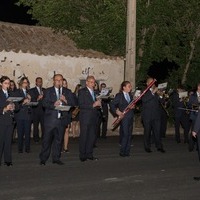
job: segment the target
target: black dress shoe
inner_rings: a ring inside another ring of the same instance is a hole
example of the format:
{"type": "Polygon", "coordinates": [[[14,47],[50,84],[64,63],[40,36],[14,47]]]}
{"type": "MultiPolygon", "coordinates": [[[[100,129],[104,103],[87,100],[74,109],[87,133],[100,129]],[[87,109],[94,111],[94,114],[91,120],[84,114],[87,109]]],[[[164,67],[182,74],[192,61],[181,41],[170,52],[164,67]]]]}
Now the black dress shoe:
{"type": "Polygon", "coordinates": [[[120,153],[118,154],[122,157],[125,157],[126,155],[122,153],[120,153]]]}
{"type": "Polygon", "coordinates": [[[5,162],[4,165],[11,166],[13,165],[12,162],[5,162]]]}
{"type": "Polygon", "coordinates": [[[58,160],[56,161],[52,161],[53,164],[64,165],[64,163],[62,161],[58,160]]]}
{"type": "Polygon", "coordinates": [[[94,161],[100,160],[98,158],[94,157],[90,157],[86,159],[94,161]]]}
{"type": "Polygon", "coordinates": [[[85,158],[80,158],[80,161],[83,162],[87,161],[87,159],[85,158]]]}
{"type": "Polygon", "coordinates": [[[156,150],[162,152],[160,153],[165,153],[165,150],[163,148],[159,148],[156,150]]]}
{"type": "Polygon", "coordinates": [[[200,177],[193,177],[194,180],[199,181],[200,181],[200,177]]]}
{"type": "Polygon", "coordinates": [[[46,165],[45,161],[40,161],[40,165],[46,165]]]}
{"type": "Polygon", "coordinates": [[[147,148],[145,150],[147,153],[151,153],[152,152],[151,149],[147,148]]]}

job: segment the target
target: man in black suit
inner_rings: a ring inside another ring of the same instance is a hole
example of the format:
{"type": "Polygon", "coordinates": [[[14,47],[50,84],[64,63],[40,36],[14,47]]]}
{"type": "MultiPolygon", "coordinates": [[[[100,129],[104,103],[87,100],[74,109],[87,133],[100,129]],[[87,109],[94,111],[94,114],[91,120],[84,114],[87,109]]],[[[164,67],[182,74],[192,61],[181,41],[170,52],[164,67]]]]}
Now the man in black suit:
{"type": "Polygon", "coordinates": [[[46,89],[44,93],[43,103],[44,109],[45,107],[44,122],[44,130],[45,130],[42,143],[42,149],[40,155],[40,165],[45,165],[45,164],[49,157],[52,149],[52,162],[57,164],[59,165],[63,165],[64,163],[60,160],[61,154],[62,143],[65,129],[70,119],[67,119],[71,116],[68,111],[60,111],[55,109],[56,106],[64,105],[73,106],[75,105],[73,95],[70,90],[65,89],[67,88],[62,87],[63,85],[63,76],[60,74],[55,74],[53,78],[54,86],[46,89]]]}
{"type": "MultiPolygon", "coordinates": [[[[196,92],[194,94],[190,95],[188,105],[189,108],[192,109],[198,109],[198,108],[200,104],[200,83],[198,83],[196,92]]],[[[197,110],[196,111],[192,111],[190,114],[190,120],[192,121],[191,126],[191,130],[193,130],[196,119],[198,114],[197,110]]],[[[189,139],[189,150],[190,152],[194,150],[194,145],[195,147],[196,139],[191,135],[193,134],[190,134],[189,139]]]]}
{"type": "Polygon", "coordinates": [[[41,133],[41,138],[43,137],[44,131],[44,109],[42,103],[42,102],[44,91],[46,89],[42,88],[43,81],[41,77],[37,77],[35,81],[36,86],[30,89],[29,93],[31,97],[32,102],[38,102],[38,104],[37,106],[33,106],[32,111],[33,129],[33,138],[36,143],[39,142],[39,124],[40,124],[42,135],[41,133]]]}
{"type": "Polygon", "coordinates": [[[171,97],[172,99],[172,106],[174,110],[175,135],[175,139],[177,143],[181,143],[180,132],[180,127],[181,125],[184,130],[184,143],[188,143],[188,138],[190,127],[189,114],[184,110],[183,109],[186,108],[187,108],[187,103],[184,98],[179,98],[179,93],[183,92],[185,91],[183,87],[183,86],[180,85],[176,88],[178,89],[174,91],[171,97]],[[179,108],[184,108],[182,109],[179,108]]]}
{"type": "MultiPolygon", "coordinates": [[[[157,93],[158,88],[154,84],[150,90],[148,90],[142,98],[142,120],[144,128],[144,143],[145,151],[149,153],[152,152],[151,149],[151,134],[155,135],[154,136],[155,141],[155,145],[158,151],[159,151],[163,153],[166,151],[163,148],[163,146],[161,140],[160,128],[161,122],[160,120],[161,116],[161,109],[159,99],[159,97],[157,93]]],[[[147,87],[153,80],[152,78],[148,78],[147,81],[147,87]]]]}
{"type": "Polygon", "coordinates": [[[124,115],[123,112],[125,109],[133,99],[133,97],[131,93],[132,87],[130,82],[128,81],[123,81],[121,85],[121,89],[120,92],[116,94],[116,95],[112,102],[111,100],[110,106],[111,112],[115,115],[122,118],[123,116],[123,118],[120,123],[120,142],[121,148],[120,146],[120,151],[119,155],[123,157],[129,157],[130,155],[131,144],[131,140],[133,129],[134,110],[132,109],[124,115]]]}
{"type": "Polygon", "coordinates": [[[4,164],[8,166],[12,166],[12,155],[11,144],[12,140],[13,124],[13,119],[14,115],[13,114],[15,106],[12,102],[7,101],[8,96],[10,96],[10,94],[8,94],[8,89],[10,85],[10,79],[6,76],[2,76],[0,79],[1,86],[2,88],[0,90],[0,166],[3,155],[4,157],[4,164]]]}
{"type": "MultiPolygon", "coordinates": [[[[200,160],[200,109],[199,111],[195,122],[192,133],[193,137],[197,139],[198,152],[199,162],[200,160]]],[[[194,180],[200,181],[200,177],[194,177],[194,180]]]]}
{"type": "Polygon", "coordinates": [[[82,162],[86,161],[87,159],[92,160],[97,160],[97,158],[93,157],[93,148],[96,136],[97,125],[99,116],[99,112],[98,110],[101,106],[101,102],[100,100],[96,100],[94,93],[95,79],[93,76],[88,76],[86,80],[86,87],[83,88],[79,90],[78,95],[78,100],[80,111],[79,117],[80,123],[80,132],[79,153],[79,157],[82,162]]]}

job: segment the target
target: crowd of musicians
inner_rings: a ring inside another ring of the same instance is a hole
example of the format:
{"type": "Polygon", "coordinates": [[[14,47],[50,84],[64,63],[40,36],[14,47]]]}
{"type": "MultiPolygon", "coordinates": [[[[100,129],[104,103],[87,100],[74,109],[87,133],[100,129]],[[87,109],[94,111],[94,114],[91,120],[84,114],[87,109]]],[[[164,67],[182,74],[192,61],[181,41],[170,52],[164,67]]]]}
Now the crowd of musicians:
{"type": "MultiPolygon", "coordinates": [[[[100,98],[101,90],[107,87],[105,83],[101,83],[99,88],[94,76],[88,76],[84,87],[78,83],[73,93],[68,87],[67,80],[60,74],[55,74],[53,78],[53,86],[48,88],[43,88],[43,81],[41,77],[35,78],[35,87],[30,88],[30,83],[27,77],[22,77],[17,85],[13,80],[6,76],[1,76],[0,81],[1,87],[0,94],[0,164],[3,160],[5,165],[12,166],[12,142],[17,132],[18,153],[31,153],[31,147],[30,143],[31,137],[31,130],[33,130],[33,139],[36,144],[41,140],[42,145],[39,157],[40,161],[40,165],[45,165],[51,154],[52,162],[59,165],[65,164],[61,160],[61,152],[68,152],[69,132],[72,132],[73,137],[79,137],[79,158],[81,162],[99,160],[93,154],[93,150],[96,145],[98,137],[107,138],[107,131],[108,117],[109,113],[120,120],[119,125],[119,156],[126,157],[130,156],[133,131],[133,124],[137,105],[130,106],[136,97],[131,84],[129,81],[122,81],[119,92],[114,97],[100,98]],[[124,115],[124,110],[129,108],[128,112],[124,115]]],[[[141,110],[141,118],[144,129],[144,150],[148,153],[152,153],[152,143],[158,151],[165,154],[165,150],[162,143],[162,138],[166,136],[167,124],[169,115],[168,110],[169,107],[173,108],[174,123],[175,131],[175,139],[177,143],[181,142],[180,126],[184,131],[184,143],[188,144],[189,151],[192,151],[198,147],[198,135],[200,128],[200,115],[198,112],[200,101],[200,82],[195,91],[191,91],[187,96],[181,97],[179,93],[184,92],[184,87],[180,86],[168,94],[162,89],[158,89],[156,83],[153,78],[148,78],[146,82],[147,88],[151,83],[151,87],[140,96],[141,110]]]]}

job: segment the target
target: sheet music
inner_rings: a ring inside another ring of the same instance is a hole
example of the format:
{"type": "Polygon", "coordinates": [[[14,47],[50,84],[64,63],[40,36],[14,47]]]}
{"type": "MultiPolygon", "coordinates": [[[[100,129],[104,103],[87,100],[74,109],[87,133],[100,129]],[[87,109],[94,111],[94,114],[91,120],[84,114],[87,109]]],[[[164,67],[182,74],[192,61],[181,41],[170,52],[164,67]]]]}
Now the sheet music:
{"type": "Polygon", "coordinates": [[[30,102],[25,104],[27,106],[37,106],[38,104],[38,102],[30,102]]]}
{"type": "Polygon", "coordinates": [[[158,84],[158,89],[162,89],[163,90],[167,88],[167,84],[169,83],[166,82],[164,83],[158,84]]]}
{"type": "Polygon", "coordinates": [[[106,88],[102,88],[101,92],[100,93],[96,98],[99,99],[106,99],[110,97],[111,96],[110,93],[112,92],[112,88],[110,87],[106,88]]]}
{"type": "Polygon", "coordinates": [[[141,94],[141,90],[136,90],[134,96],[135,97],[139,97],[141,94]]]}
{"type": "Polygon", "coordinates": [[[61,111],[69,111],[71,107],[72,106],[68,106],[58,105],[60,106],[56,106],[55,109],[61,111]]]}
{"type": "Polygon", "coordinates": [[[188,96],[188,92],[187,91],[185,92],[179,92],[179,98],[183,98],[188,96]]]}

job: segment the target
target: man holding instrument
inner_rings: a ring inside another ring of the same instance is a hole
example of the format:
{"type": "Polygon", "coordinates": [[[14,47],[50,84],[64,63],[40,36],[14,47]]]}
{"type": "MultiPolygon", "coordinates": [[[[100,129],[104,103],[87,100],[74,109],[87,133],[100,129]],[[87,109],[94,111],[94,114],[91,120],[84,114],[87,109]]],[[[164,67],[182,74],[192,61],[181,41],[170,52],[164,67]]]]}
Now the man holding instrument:
{"type": "MultiPolygon", "coordinates": [[[[154,134],[155,142],[155,143],[157,150],[163,153],[165,152],[161,141],[160,128],[161,109],[159,101],[159,97],[157,93],[158,88],[154,84],[144,95],[142,98],[142,120],[144,128],[144,143],[145,151],[149,153],[151,153],[151,134],[154,134]]],[[[148,85],[155,79],[151,78],[148,78],[146,83],[148,87],[148,85]]]]}
{"type": "Polygon", "coordinates": [[[45,164],[49,157],[52,149],[52,163],[60,165],[61,165],[65,164],[60,160],[61,155],[62,139],[63,141],[64,132],[69,120],[71,120],[71,115],[70,115],[68,110],[63,110],[61,109],[62,107],[73,106],[75,105],[74,100],[73,94],[70,91],[63,87],[63,76],[60,74],[55,74],[53,78],[53,87],[47,88],[44,93],[43,103],[44,109],[45,107],[44,122],[44,130],[45,130],[42,142],[42,149],[40,155],[40,165],[45,165],[45,164]]]}
{"type": "Polygon", "coordinates": [[[81,162],[86,162],[84,161],[90,160],[94,161],[99,159],[93,156],[93,148],[96,136],[98,117],[99,119],[99,109],[101,106],[101,100],[97,100],[94,93],[95,79],[93,76],[88,76],[86,80],[86,87],[83,88],[78,91],[78,100],[80,111],[79,117],[80,123],[80,131],[79,152],[79,157],[81,162]]]}
{"type": "Polygon", "coordinates": [[[121,144],[119,156],[125,157],[130,156],[131,143],[131,139],[133,128],[133,123],[134,113],[133,108],[136,106],[133,106],[131,110],[130,110],[125,116],[123,112],[132,100],[133,98],[130,92],[131,92],[132,88],[131,83],[128,81],[124,81],[123,83],[122,81],[120,92],[117,94],[116,95],[113,101],[111,101],[110,106],[111,112],[119,117],[120,118],[124,118],[121,120],[120,127],[120,144],[121,144]]]}
{"type": "MultiPolygon", "coordinates": [[[[197,147],[199,160],[200,162],[200,112],[198,109],[198,114],[196,118],[196,121],[195,121],[192,133],[192,136],[197,139],[197,145],[198,149],[197,147]]],[[[194,177],[194,180],[199,181],[200,181],[200,177],[194,177]]]]}

